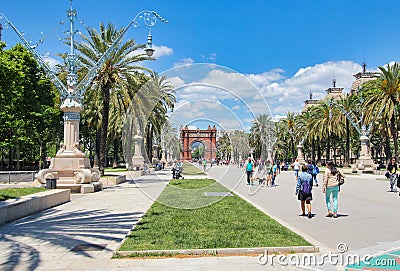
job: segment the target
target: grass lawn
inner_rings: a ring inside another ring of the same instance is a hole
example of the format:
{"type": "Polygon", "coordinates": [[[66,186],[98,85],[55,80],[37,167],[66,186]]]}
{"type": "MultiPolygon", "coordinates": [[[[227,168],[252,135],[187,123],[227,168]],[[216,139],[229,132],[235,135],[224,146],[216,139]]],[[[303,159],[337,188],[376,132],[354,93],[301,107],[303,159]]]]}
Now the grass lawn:
{"type": "Polygon", "coordinates": [[[40,192],[45,191],[47,190],[44,188],[8,188],[6,189],[0,189],[0,201],[4,201],[10,199],[18,198],[22,196],[23,196],[40,192]]]}
{"type": "Polygon", "coordinates": [[[183,173],[186,175],[207,175],[204,172],[190,163],[186,162],[184,162],[182,166],[183,166],[183,173]]]}
{"type": "Polygon", "coordinates": [[[118,172],[127,171],[127,169],[125,168],[120,167],[118,168],[105,168],[104,171],[107,172],[118,172]]]}
{"type": "Polygon", "coordinates": [[[214,192],[219,191],[229,192],[226,188],[211,179],[185,179],[183,180],[172,180],[134,229],[121,247],[119,251],[148,250],[193,249],[218,248],[241,248],[252,247],[295,246],[310,245],[305,239],[287,229],[253,206],[236,195],[223,197],[208,197],[204,195],[205,191],[214,192]],[[189,206],[200,206],[202,208],[188,209],[189,206]],[[174,208],[170,205],[184,207],[182,208],[174,208]]]}

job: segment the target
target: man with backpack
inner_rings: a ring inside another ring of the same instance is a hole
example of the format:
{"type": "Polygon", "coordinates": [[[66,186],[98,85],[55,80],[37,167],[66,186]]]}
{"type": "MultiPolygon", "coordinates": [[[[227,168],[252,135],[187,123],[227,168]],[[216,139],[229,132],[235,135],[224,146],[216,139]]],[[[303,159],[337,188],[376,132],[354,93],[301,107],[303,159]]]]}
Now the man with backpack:
{"type": "Polygon", "coordinates": [[[251,157],[249,157],[248,160],[245,165],[245,169],[247,176],[247,185],[251,185],[252,180],[251,180],[253,173],[253,165],[254,167],[251,157]]]}
{"type": "Polygon", "coordinates": [[[311,220],[312,216],[311,209],[312,191],[313,183],[311,174],[308,173],[308,166],[304,164],[301,168],[301,173],[299,174],[296,189],[296,194],[301,202],[301,208],[302,212],[301,216],[306,216],[305,211],[305,205],[307,205],[308,216],[311,220]]]}
{"type": "Polygon", "coordinates": [[[312,177],[313,185],[314,183],[316,187],[318,187],[317,174],[319,173],[319,169],[316,163],[316,161],[312,161],[312,164],[310,159],[309,161],[308,159],[308,166],[307,164],[308,169],[307,171],[312,177]]]}

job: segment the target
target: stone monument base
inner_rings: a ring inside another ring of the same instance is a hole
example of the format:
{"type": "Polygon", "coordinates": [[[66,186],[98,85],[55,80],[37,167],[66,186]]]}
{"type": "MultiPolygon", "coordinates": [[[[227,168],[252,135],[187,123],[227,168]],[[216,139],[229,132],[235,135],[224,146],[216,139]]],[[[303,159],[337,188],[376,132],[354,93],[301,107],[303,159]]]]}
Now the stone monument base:
{"type": "Polygon", "coordinates": [[[97,192],[103,190],[103,184],[100,182],[93,182],[89,184],[76,184],[66,183],[62,183],[62,181],[58,181],[57,184],[57,190],[58,188],[63,189],[70,189],[71,193],[79,193],[84,194],[97,192]]]}
{"type": "Polygon", "coordinates": [[[142,156],[138,156],[134,155],[132,158],[132,165],[133,169],[137,171],[142,169],[144,164],[144,158],[142,156]]]}
{"type": "Polygon", "coordinates": [[[90,168],[90,162],[88,158],[80,156],[80,157],[73,156],[69,154],[67,155],[62,155],[51,159],[50,167],[47,169],[40,170],[37,176],[37,180],[42,184],[46,184],[46,179],[56,179],[56,187],[59,188],[70,189],[72,193],[91,193],[102,190],[102,186],[99,182],[100,177],[100,173],[98,169],[90,168]]]}
{"type": "Polygon", "coordinates": [[[356,159],[356,164],[354,168],[353,166],[352,173],[360,173],[373,174],[374,172],[377,168],[377,166],[371,158],[361,158],[357,160],[356,159]]]}

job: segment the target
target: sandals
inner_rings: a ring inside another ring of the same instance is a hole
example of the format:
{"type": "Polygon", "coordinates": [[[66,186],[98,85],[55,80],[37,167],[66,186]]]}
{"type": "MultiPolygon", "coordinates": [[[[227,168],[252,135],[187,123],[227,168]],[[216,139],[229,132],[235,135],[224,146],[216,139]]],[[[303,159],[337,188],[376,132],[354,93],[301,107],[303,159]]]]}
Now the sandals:
{"type": "Polygon", "coordinates": [[[334,213],[333,216],[333,218],[337,218],[338,217],[337,213],[334,213]]]}
{"type": "Polygon", "coordinates": [[[329,213],[325,216],[328,217],[332,217],[333,214],[331,212],[327,212],[329,213]]]}

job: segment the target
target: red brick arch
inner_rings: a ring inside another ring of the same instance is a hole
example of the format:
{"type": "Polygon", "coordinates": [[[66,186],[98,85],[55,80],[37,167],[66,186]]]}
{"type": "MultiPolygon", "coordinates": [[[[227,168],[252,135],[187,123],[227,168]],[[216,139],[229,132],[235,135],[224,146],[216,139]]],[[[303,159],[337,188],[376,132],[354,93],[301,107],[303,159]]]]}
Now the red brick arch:
{"type": "Polygon", "coordinates": [[[181,126],[180,131],[181,151],[180,155],[180,159],[183,160],[188,161],[192,159],[191,154],[191,150],[190,148],[193,142],[199,141],[203,143],[205,148],[204,154],[204,158],[210,161],[216,158],[216,136],[217,130],[214,124],[213,128],[209,125],[207,130],[202,130],[198,129],[190,130],[187,125],[184,127],[181,126]]]}

